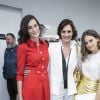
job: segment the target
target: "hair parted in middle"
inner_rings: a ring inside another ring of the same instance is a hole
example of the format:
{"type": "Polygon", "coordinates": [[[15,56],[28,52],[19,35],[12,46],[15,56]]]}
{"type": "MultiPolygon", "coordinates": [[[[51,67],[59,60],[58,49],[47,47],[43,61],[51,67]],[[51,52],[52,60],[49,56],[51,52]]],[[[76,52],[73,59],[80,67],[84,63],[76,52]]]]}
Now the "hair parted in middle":
{"type": "Polygon", "coordinates": [[[91,29],[84,31],[82,35],[81,41],[82,43],[81,48],[82,58],[83,62],[87,57],[87,55],[91,53],[86,47],[85,40],[84,41],[85,36],[92,36],[97,39],[99,40],[97,44],[98,49],[100,49],[100,36],[95,30],[91,29]]]}
{"type": "Polygon", "coordinates": [[[23,43],[27,41],[28,38],[29,40],[28,29],[28,24],[30,21],[30,20],[34,19],[37,23],[39,27],[40,31],[41,30],[39,21],[34,17],[36,16],[31,15],[27,15],[24,17],[23,18],[20,25],[20,29],[18,33],[19,37],[18,41],[20,45],[22,43],[23,43]]]}

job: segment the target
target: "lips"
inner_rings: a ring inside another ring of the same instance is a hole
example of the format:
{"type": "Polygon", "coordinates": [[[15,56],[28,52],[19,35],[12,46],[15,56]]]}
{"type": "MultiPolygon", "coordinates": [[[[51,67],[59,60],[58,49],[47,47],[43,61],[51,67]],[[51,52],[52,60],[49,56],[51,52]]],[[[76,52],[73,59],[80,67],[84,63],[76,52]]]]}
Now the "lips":
{"type": "Polygon", "coordinates": [[[35,33],[31,33],[35,35],[39,34],[39,32],[33,32],[35,33]]]}
{"type": "Polygon", "coordinates": [[[33,34],[37,34],[37,32],[33,32],[35,33],[31,33],[33,34]]]}
{"type": "Polygon", "coordinates": [[[92,50],[94,48],[92,47],[88,47],[89,50],[92,50]]]}
{"type": "Polygon", "coordinates": [[[68,40],[72,38],[69,36],[67,37],[63,37],[64,39],[68,39],[68,40]]]}

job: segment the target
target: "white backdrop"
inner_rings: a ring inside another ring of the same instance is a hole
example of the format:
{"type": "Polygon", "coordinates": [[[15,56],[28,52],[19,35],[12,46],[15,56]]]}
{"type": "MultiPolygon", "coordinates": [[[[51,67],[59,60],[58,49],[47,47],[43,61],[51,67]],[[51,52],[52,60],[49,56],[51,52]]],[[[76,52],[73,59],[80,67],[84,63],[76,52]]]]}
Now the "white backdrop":
{"type": "MultiPolygon", "coordinates": [[[[13,35],[14,33],[17,39],[17,35],[19,28],[22,14],[22,10],[17,8],[14,8],[6,6],[0,5],[0,34],[5,34],[9,32],[13,33],[13,35]]],[[[2,69],[4,61],[4,51],[6,47],[6,41],[4,40],[0,40],[0,100],[9,100],[9,97],[6,84],[6,80],[3,78],[2,71],[3,71],[2,69]]]]}

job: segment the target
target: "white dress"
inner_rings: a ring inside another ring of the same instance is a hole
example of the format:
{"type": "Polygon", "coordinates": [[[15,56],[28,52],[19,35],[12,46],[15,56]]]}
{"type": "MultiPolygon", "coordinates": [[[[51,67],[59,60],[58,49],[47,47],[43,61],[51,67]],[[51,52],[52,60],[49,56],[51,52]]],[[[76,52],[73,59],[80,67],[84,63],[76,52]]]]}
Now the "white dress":
{"type": "MultiPolygon", "coordinates": [[[[89,54],[87,58],[83,63],[82,61],[82,69],[83,75],[89,78],[90,79],[96,80],[100,80],[100,52],[99,52],[95,54],[89,54]]],[[[96,93],[90,93],[86,94],[82,94],[76,95],[76,100],[95,100],[96,93]]]]}

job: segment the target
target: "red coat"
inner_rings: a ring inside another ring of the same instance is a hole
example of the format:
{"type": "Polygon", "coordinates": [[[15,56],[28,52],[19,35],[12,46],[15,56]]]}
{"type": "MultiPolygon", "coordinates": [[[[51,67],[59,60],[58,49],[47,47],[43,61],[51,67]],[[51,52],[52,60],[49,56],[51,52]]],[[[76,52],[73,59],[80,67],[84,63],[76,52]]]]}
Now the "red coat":
{"type": "Polygon", "coordinates": [[[37,47],[36,43],[30,40],[27,41],[27,42],[20,45],[19,44],[17,56],[18,60],[16,61],[18,61],[17,76],[17,80],[22,80],[22,88],[23,100],[50,100],[50,91],[48,75],[47,70],[48,62],[49,60],[48,47],[47,43],[41,40],[40,41],[40,45],[37,47]],[[30,69],[30,72],[28,76],[24,77],[24,69],[26,68],[30,69]]]}

